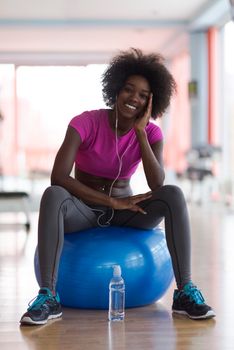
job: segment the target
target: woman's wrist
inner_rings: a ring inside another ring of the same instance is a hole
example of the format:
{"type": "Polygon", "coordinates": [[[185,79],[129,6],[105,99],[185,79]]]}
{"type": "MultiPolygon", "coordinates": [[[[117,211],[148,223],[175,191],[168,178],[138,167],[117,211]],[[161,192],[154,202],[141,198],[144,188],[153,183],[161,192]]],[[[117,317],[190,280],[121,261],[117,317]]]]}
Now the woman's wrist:
{"type": "Polygon", "coordinates": [[[139,129],[135,128],[135,132],[137,137],[140,138],[147,138],[147,135],[145,129],[140,129],[142,128],[139,129]]]}
{"type": "Polygon", "coordinates": [[[114,209],[115,209],[116,199],[113,197],[109,197],[109,206],[114,209]]]}

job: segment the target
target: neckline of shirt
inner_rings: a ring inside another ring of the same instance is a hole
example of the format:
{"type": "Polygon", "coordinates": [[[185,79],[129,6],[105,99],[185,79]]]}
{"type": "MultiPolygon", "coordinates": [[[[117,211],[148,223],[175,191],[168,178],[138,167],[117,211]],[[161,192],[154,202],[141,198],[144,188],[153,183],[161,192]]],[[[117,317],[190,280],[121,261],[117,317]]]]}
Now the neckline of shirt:
{"type": "MultiPolygon", "coordinates": [[[[109,130],[110,130],[113,136],[115,137],[115,132],[111,127],[110,123],[109,114],[110,109],[106,109],[104,110],[105,112],[105,118],[104,118],[109,130]]],[[[124,137],[132,135],[132,134],[134,131],[134,130],[132,127],[128,132],[122,135],[118,135],[119,140],[120,138],[124,138],[124,137]]]]}

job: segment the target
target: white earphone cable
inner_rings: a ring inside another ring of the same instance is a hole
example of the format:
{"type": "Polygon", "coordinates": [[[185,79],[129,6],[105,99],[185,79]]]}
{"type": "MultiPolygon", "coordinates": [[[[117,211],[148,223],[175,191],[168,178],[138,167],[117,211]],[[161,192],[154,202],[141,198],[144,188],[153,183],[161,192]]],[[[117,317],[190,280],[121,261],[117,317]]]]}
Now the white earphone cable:
{"type": "MultiPolygon", "coordinates": [[[[131,146],[132,144],[132,142],[129,143],[129,144],[121,156],[120,157],[118,146],[118,112],[117,107],[116,105],[115,114],[115,149],[119,164],[118,172],[115,178],[111,184],[108,195],[110,197],[112,193],[113,187],[115,183],[118,179],[121,173],[122,168],[123,164],[123,158],[126,153],[131,146]]],[[[100,221],[103,216],[105,215],[105,211],[100,209],[95,209],[87,205],[82,201],[83,204],[93,211],[101,212],[97,219],[98,226],[103,227],[108,227],[110,224],[114,216],[114,210],[115,209],[111,208],[111,213],[110,218],[107,219],[105,223],[102,224],[100,221]]]]}

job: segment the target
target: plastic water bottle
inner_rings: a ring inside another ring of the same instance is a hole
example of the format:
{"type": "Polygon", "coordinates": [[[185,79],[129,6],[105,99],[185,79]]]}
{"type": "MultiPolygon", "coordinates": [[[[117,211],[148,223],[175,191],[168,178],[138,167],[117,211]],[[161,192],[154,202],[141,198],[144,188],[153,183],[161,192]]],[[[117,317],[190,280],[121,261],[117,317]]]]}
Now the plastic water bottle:
{"type": "Polygon", "coordinates": [[[119,321],[124,320],[125,312],[125,286],[124,281],[121,275],[121,267],[118,265],[114,265],[113,268],[113,276],[109,284],[109,308],[108,319],[111,321],[119,321]]]}

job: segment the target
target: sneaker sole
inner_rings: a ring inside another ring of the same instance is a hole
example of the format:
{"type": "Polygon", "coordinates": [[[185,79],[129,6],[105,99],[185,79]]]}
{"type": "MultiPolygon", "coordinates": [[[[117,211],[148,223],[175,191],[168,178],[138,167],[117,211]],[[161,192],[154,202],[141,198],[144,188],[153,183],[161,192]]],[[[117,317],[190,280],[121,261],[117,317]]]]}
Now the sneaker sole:
{"type": "Polygon", "coordinates": [[[39,321],[35,321],[33,320],[29,317],[25,317],[22,319],[20,321],[21,324],[36,325],[42,325],[47,323],[47,321],[57,318],[61,317],[62,315],[62,311],[60,314],[52,315],[51,315],[45,320],[39,321]]]}
{"type": "Polygon", "coordinates": [[[195,316],[189,314],[185,311],[181,310],[171,310],[176,314],[185,315],[192,319],[198,320],[201,319],[208,319],[212,318],[216,316],[213,310],[209,310],[205,315],[195,316]]]}

